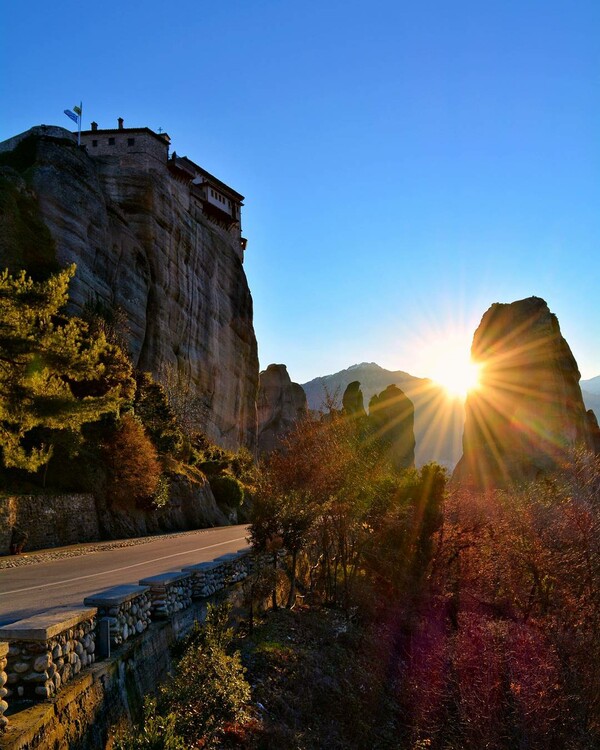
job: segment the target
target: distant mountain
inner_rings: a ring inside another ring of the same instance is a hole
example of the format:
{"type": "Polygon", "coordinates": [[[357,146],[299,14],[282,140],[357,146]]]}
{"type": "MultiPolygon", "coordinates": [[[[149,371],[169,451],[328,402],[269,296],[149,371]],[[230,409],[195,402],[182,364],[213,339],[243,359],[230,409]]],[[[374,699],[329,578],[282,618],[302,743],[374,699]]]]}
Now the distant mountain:
{"type": "MultiPolygon", "coordinates": [[[[600,393],[595,393],[584,389],[584,386],[582,386],[582,394],[584,402],[586,409],[591,409],[595,412],[596,416],[600,419],[600,393]]],[[[581,381],[582,384],[585,381],[581,381]]]]}
{"type": "Polygon", "coordinates": [[[600,395],[600,375],[593,378],[586,380],[580,380],[580,386],[582,390],[592,394],[600,395]]]}
{"type": "Polygon", "coordinates": [[[434,460],[452,470],[462,455],[462,433],[464,422],[464,405],[459,399],[449,400],[443,388],[428,379],[415,377],[403,371],[389,371],[374,363],[364,362],[333,374],[316,378],[302,385],[307,397],[309,409],[317,411],[324,410],[328,394],[337,408],[341,408],[341,400],[346,387],[353,381],[360,382],[366,409],[372,396],[381,393],[387,386],[395,384],[411,399],[415,408],[415,434],[416,444],[415,457],[417,466],[434,460]]]}

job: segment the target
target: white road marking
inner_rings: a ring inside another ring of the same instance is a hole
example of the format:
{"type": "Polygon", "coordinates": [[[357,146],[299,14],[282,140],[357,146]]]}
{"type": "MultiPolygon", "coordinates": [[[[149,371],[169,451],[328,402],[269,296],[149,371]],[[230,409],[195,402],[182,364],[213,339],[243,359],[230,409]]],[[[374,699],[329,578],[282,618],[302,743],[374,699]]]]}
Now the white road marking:
{"type": "Polygon", "coordinates": [[[239,541],[245,541],[247,537],[242,537],[183,552],[173,554],[129,565],[114,569],[99,572],[61,581],[4,592],[0,592],[0,596],[13,594],[42,589],[50,587],[69,583],[122,571],[133,568],[149,564],[155,562],[193,553],[239,541]]]}

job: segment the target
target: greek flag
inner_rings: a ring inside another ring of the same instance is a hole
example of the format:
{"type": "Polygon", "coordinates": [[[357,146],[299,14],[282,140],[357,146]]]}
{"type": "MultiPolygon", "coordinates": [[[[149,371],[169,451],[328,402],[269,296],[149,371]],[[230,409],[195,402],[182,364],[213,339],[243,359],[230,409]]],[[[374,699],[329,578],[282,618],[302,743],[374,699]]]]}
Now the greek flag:
{"type": "Polygon", "coordinates": [[[75,122],[78,123],[79,121],[79,116],[72,111],[68,109],[65,109],[64,112],[67,116],[75,122]]]}

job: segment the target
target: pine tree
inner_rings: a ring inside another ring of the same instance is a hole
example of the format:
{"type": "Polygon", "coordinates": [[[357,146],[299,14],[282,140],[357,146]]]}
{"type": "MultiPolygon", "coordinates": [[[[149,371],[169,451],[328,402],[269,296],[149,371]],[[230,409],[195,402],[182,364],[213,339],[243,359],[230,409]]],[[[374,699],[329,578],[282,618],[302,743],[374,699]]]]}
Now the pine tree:
{"type": "Polygon", "coordinates": [[[74,265],[42,281],[34,281],[23,271],[14,277],[6,270],[0,274],[0,461],[8,468],[12,467],[34,472],[51,460],[53,440],[64,431],[79,434],[83,424],[96,421],[103,415],[118,413],[122,404],[133,397],[135,384],[131,376],[131,366],[119,348],[108,342],[104,334],[90,335],[87,323],[76,317],[67,318],[61,311],[67,303],[69,283],[75,272],[74,265]]]}

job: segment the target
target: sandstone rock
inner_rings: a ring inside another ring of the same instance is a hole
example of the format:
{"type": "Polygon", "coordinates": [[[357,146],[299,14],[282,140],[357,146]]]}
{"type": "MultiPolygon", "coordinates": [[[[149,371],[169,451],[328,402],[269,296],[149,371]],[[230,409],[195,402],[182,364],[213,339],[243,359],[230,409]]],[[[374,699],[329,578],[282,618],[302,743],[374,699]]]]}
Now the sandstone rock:
{"type": "Polygon", "coordinates": [[[381,394],[372,397],[369,403],[369,422],[375,436],[387,449],[389,457],[395,469],[400,470],[414,466],[415,445],[414,428],[414,409],[412,401],[396,385],[390,385],[381,394]]]}
{"type": "MultiPolygon", "coordinates": [[[[13,176],[11,189],[31,194],[55,244],[55,259],[62,265],[75,262],[78,270],[70,288],[73,312],[79,313],[89,301],[108,310],[121,310],[127,326],[130,352],[136,367],[156,373],[164,366],[174,366],[183,379],[193,385],[201,405],[201,427],[212,440],[228,449],[256,446],[256,394],[258,382],[257,348],[252,319],[252,300],[240,257],[239,228],[237,236],[209,220],[191,196],[190,184],[169,169],[168,160],[146,160],[123,154],[93,158],[62,128],[39,126],[0,145],[2,160],[27,176],[27,188],[13,176]],[[19,155],[10,163],[10,153],[19,155]]],[[[0,266],[21,266],[32,258],[16,258],[14,247],[0,244],[0,266]]],[[[51,263],[47,241],[42,262],[51,263]]]]}
{"type": "Polygon", "coordinates": [[[143,536],[162,531],[173,531],[224,525],[228,524],[227,516],[221,511],[217,505],[209,484],[205,477],[198,471],[191,470],[185,475],[178,475],[170,478],[169,500],[165,506],[157,510],[150,512],[134,508],[121,508],[114,507],[99,514],[103,533],[110,538],[121,538],[133,536],[143,536]]]}
{"type": "Polygon", "coordinates": [[[374,395],[381,393],[388,385],[396,384],[414,405],[415,459],[418,466],[435,460],[452,471],[462,454],[462,438],[464,422],[464,404],[459,398],[449,401],[443,387],[425,378],[417,378],[403,371],[390,371],[374,363],[363,362],[338,372],[316,378],[303,385],[310,411],[326,411],[326,392],[330,395],[334,408],[342,408],[342,395],[349,384],[357,380],[360,384],[366,406],[374,395]]]}
{"type": "Polygon", "coordinates": [[[600,427],[595,412],[591,409],[587,411],[587,426],[590,442],[592,449],[596,454],[600,454],[600,427]]]}
{"type": "Polygon", "coordinates": [[[277,447],[282,437],[284,437],[298,420],[302,419],[307,413],[307,404],[305,392],[300,385],[291,381],[285,365],[270,364],[265,371],[261,372],[259,377],[258,408],[258,446],[260,452],[269,452],[277,447]]]}
{"type": "Polygon", "coordinates": [[[508,304],[493,304],[485,314],[473,338],[472,358],[481,365],[480,387],[469,394],[466,404],[466,417],[463,441],[463,455],[453,474],[453,480],[479,488],[506,487],[512,483],[532,480],[554,469],[577,444],[592,448],[592,436],[579,385],[580,375],[576,362],[567,343],[561,334],[558,321],[543,299],[532,297],[508,304]]]}
{"type": "Polygon", "coordinates": [[[359,381],[354,381],[349,384],[344,392],[342,400],[343,410],[346,415],[358,418],[367,416],[364,407],[364,399],[359,381]]]}

